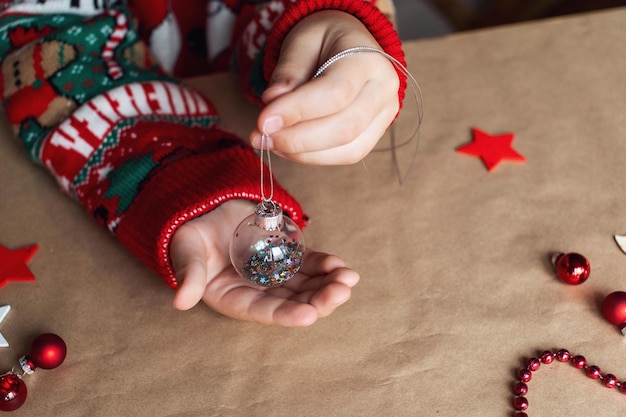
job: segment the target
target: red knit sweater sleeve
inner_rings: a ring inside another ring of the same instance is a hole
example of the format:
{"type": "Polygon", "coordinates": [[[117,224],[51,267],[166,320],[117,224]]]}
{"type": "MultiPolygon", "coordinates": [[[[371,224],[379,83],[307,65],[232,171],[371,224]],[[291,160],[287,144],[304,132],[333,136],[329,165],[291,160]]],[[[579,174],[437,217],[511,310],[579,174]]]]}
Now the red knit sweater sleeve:
{"type": "MultiPolygon", "coordinates": [[[[385,52],[389,54],[406,66],[404,54],[401,41],[393,25],[388,19],[372,2],[365,0],[274,0],[261,10],[248,26],[242,37],[237,59],[240,64],[239,72],[244,82],[244,88],[251,98],[259,97],[269,81],[277,63],[283,41],[291,29],[300,21],[312,13],[323,10],[335,10],[344,11],[358,18],[369,30],[385,52]],[[263,76],[257,75],[254,71],[259,71],[263,76]],[[265,46],[261,52],[261,45],[265,46]]],[[[398,93],[399,101],[401,106],[404,97],[407,84],[405,75],[397,71],[400,81],[398,93]]]]}
{"type": "MultiPolygon", "coordinates": [[[[8,31],[0,41],[2,100],[9,124],[32,159],[51,173],[64,191],[84,206],[97,222],[114,234],[126,248],[157,273],[172,287],[178,286],[169,255],[170,241],[177,228],[189,220],[206,213],[226,201],[239,198],[260,201],[259,160],[249,145],[224,129],[212,104],[200,94],[187,88],[159,71],[136,32],[131,15],[125,9],[107,11],[87,17],[73,13],[70,7],[61,14],[41,6],[24,8],[10,8],[0,15],[0,25],[8,31]]],[[[273,198],[298,225],[306,223],[300,206],[279,184],[275,184],[273,198]]]]}

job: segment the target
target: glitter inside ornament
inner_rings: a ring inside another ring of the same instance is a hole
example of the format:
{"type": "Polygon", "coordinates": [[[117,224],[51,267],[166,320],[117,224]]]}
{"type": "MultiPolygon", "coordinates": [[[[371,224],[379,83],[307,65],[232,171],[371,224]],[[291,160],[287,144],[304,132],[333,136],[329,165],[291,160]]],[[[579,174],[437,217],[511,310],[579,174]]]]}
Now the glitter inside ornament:
{"type": "Polygon", "coordinates": [[[271,200],[259,203],[256,208],[255,213],[244,219],[236,229],[230,244],[230,257],[235,270],[244,278],[256,284],[267,287],[277,286],[292,279],[300,268],[304,251],[304,244],[301,232],[297,225],[289,218],[283,215],[281,208],[271,200]]]}

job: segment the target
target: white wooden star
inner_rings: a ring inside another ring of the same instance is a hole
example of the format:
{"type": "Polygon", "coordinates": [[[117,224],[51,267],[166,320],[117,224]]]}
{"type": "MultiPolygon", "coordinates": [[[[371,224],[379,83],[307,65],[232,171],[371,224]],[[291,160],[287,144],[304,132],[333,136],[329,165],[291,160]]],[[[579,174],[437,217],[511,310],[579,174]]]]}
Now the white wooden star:
{"type": "Polygon", "coordinates": [[[614,238],[616,242],[620,248],[625,254],[626,252],[626,235],[614,235],[614,238]]]}
{"type": "MultiPolygon", "coordinates": [[[[0,306],[0,322],[1,324],[3,320],[6,316],[10,310],[10,305],[6,305],[4,306],[0,306]]],[[[0,332],[0,347],[9,347],[9,345],[8,341],[4,338],[2,334],[0,332]]]]}

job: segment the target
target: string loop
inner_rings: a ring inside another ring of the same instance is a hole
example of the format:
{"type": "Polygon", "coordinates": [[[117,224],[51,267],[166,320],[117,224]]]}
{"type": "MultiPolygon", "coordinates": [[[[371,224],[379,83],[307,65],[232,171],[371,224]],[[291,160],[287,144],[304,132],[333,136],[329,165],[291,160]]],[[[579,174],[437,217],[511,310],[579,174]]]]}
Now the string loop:
{"type": "Polygon", "coordinates": [[[272,202],[273,197],[274,193],[274,184],[272,168],[271,159],[271,153],[268,146],[266,146],[268,139],[268,134],[263,133],[261,137],[260,158],[260,190],[262,202],[264,204],[272,202]],[[265,191],[265,173],[264,154],[268,155],[267,156],[267,162],[269,177],[270,189],[269,193],[269,197],[266,196],[265,191]]]}
{"type": "Polygon", "coordinates": [[[417,122],[414,130],[409,139],[400,144],[396,144],[395,124],[391,125],[391,148],[376,149],[373,151],[386,151],[391,150],[397,177],[401,186],[409,174],[416,160],[419,142],[419,133],[423,117],[423,100],[421,90],[416,80],[404,65],[394,57],[380,49],[367,46],[357,46],[341,51],[330,58],[321,65],[311,79],[316,79],[326,71],[331,65],[344,58],[357,53],[366,52],[378,53],[382,55],[390,61],[398,71],[402,73],[408,80],[412,90],[417,109],[417,122]],[[405,174],[402,175],[399,165],[397,150],[398,149],[410,143],[415,138],[416,142],[415,149],[412,158],[405,174]]]}

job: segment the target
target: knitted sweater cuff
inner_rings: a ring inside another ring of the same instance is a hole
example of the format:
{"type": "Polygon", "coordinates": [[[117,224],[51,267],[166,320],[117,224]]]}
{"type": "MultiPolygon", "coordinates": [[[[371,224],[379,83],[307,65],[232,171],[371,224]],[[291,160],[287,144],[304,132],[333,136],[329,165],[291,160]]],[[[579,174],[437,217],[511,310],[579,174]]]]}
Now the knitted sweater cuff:
{"type": "MultiPolygon", "coordinates": [[[[178,285],[169,254],[169,245],[174,232],[185,222],[209,212],[224,202],[234,199],[261,201],[258,170],[260,162],[253,150],[247,147],[233,147],[219,152],[199,155],[174,162],[153,177],[145,186],[121,221],[116,232],[117,237],[124,246],[140,260],[154,270],[174,289],[178,285]]],[[[275,181],[273,198],[292,219],[302,228],[306,223],[306,219],[298,202],[283,188],[275,181]]]]}
{"type": "MultiPolygon", "coordinates": [[[[368,29],[384,51],[399,61],[402,65],[406,66],[405,58],[401,41],[393,25],[381,11],[373,4],[364,0],[300,0],[291,3],[274,25],[273,29],[268,36],[263,64],[264,78],[269,82],[278,61],[283,41],[291,29],[301,20],[317,11],[326,10],[340,10],[351,14],[360,20],[368,29]]],[[[406,76],[396,68],[400,82],[398,93],[399,102],[401,107],[404,97],[407,84],[406,76]]]]}

